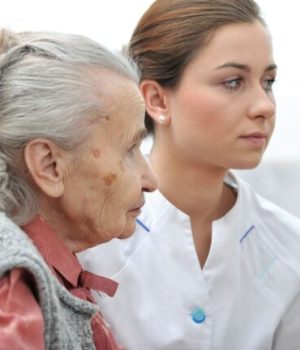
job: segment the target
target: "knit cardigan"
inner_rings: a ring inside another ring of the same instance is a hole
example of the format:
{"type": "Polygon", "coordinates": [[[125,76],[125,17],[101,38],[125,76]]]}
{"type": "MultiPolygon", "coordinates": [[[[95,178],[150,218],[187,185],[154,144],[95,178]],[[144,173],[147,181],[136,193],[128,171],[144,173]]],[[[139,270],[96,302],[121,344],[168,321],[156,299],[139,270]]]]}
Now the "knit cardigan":
{"type": "Polygon", "coordinates": [[[43,258],[27,235],[14,223],[2,213],[0,213],[0,278],[7,272],[15,268],[22,268],[30,272],[34,279],[37,288],[39,305],[40,305],[44,319],[45,328],[44,333],[45,348],[48,350],[90,350],[95,349],[91,326],[91,319],[97,310],[97,306],[73,296],[59,283],[46,264],[43,258]]]}

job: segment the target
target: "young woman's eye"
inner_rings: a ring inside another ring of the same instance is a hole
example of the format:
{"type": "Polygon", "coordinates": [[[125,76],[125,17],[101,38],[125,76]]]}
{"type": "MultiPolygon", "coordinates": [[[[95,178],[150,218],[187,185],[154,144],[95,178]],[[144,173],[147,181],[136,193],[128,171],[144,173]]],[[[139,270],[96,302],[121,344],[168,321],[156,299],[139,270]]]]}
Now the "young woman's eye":
{"type": "Polygon", "coordinates": [[[224,82],[223,83],[223,84],[227,89],[234,90],[240,87],[241,83],[241,78],[236,78],[228,80],[224,82]]]}
{"type": "Polygon", "coordinates": [[[270,78],[272,79],[267,79],[263,81],[263,86],[264,90],[268,92],[272,91],[273,87],[273,85],[275,82],[276,81],[275,78],[270,78]]]}

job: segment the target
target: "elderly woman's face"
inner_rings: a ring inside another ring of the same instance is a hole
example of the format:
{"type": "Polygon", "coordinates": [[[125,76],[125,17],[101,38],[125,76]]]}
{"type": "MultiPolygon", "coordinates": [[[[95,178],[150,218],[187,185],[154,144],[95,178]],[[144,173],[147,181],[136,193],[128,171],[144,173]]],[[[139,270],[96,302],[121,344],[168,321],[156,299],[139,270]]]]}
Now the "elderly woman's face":
{"type": "Polygon", "coordinates": [[[137,86],[132,82],[113,74],[105,84],[105,94],[109,95],[106,101],[106,116],[101,121],[97,122],[90,136],[84,146],[84,150],[75,166],[70,169],[65,179],[65,190],[61,204],[61,209],[64,213],[64,219],[72,230],[71,238],[82,242],[78,245],[84,248],[104,242],[116,237],[124,238],[132,234],[135,228],[136,218],[139,215],[144,202],[143,191],[152,191],[157,187],[156,179],[147,164],[140,151],[140,145],[145,131],[144,122],[144,104],[137,86]]]}

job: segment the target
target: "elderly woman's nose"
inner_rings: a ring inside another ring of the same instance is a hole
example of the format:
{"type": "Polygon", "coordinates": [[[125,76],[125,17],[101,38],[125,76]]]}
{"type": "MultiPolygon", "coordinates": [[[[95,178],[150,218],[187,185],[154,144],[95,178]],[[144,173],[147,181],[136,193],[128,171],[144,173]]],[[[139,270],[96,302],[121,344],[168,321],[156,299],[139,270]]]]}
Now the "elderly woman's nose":
{"type": "Polygon", "coordinates": [[[156,175],[152,170],[148,163],[146,161],[145,164],[145,171],[142,180],[142,190],[145,192],[151,192],[157,189],[158,185],[158,179],[156,175]]]}

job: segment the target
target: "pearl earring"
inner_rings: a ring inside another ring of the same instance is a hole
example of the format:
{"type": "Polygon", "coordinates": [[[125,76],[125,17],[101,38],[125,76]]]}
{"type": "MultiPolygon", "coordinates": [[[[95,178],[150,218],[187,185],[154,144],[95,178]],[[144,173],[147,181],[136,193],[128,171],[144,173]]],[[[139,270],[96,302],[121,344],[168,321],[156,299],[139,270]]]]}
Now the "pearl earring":
{"type": "Polygon", "coordinates": [[[163,115],[159,115],[158,117],[158,121],[160,124],[164,124],[166,120],[166,117],[163,115]]]}

